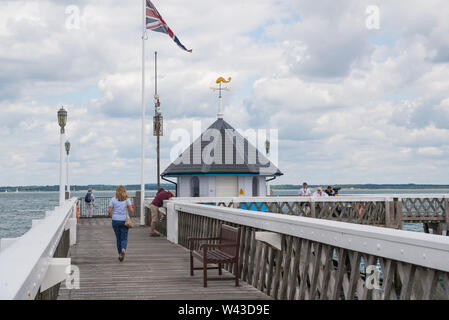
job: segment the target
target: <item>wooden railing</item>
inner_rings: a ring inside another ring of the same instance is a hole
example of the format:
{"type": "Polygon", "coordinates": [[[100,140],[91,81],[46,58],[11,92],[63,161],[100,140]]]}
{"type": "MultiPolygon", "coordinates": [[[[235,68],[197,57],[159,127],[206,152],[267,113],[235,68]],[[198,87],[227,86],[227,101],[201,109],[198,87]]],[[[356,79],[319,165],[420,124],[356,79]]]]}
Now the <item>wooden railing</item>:
{"type": "Polygon", "coordinates": [[[271,197],[203,198],[177,198],[176,201],[207,204],[228,207],[298,216],[310,217],[345,222],[402,229],[404,223],[423,223],[425,233],[429,233],[431,228],[433,234],[448,234],[449,214],[448,195],[397,195],[389,196],[352,195],[346,196],[318,198],[314,197],[295,197],[291,196],[271,197]]]}
{"type": "MultiPolygon", "coordinates": [[[[240,226],[243,231],[240,252],[239,278],[243,280],[275,299],[348,299],[449,299],[449,237],[349,223],[296,216],[256,212],[231,208],[217,207],[178,201],[167,202],[168,218],[167,226],[168,230],[167,239],[188,248],[187,237],[211,237],[216,236],[219,224],[224,222],[234,226],[240,226]],[[270,232],[275,236],[279,236],[281,245],[280,251],[271,243],[255,240],[258,231],[270,232]]],[[[235,274],[235,269],[227,264],[226,269],[235,274]]]]}

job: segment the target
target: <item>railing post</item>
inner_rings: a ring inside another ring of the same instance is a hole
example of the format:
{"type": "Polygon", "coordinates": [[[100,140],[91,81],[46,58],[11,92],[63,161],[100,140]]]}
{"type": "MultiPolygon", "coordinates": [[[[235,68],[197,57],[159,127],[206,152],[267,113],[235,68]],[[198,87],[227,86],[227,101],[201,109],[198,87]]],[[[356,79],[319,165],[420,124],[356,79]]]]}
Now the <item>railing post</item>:
{"type": "Polygon", "coordinates": [[[312,199],[310,202],[311,212],[311,217],[316,218],[316,208],[315,203],[312,199]]]}
{"type": "Polygon", "coordinates": [[[400,198],[394,198],[394,204],[396,228],[398,229],[402,229],[402,199],[400,198]]]}
{"type": "Polygon", "coordinates": [[[387,199],[386,199],[384,203],[385,203],[385,223],[386,227],[390,228],[393,227],[394,215],[394,203],[393,203],[387,199]]]}
{"type": "Polygon", "coordinates": [[[445,218],[445,223],[444,228],[446,231],[446,235],[449,235],[449,202],[447,197],[445,197],[443,203],[444,201],[445,218]]]}
{"type": "Polygon", "coordinates": [[[444,202],[445,218],[445,222],[448,223],[449,223],[449,203],[448,198],[444,198],[444,202]]]}
{"type": "Polygon", "coordinates": [[[175,203],[173,202],[168,202],[167,205],[167,240],[168,240],[173,243],[178,244],[178,211],[175,210],[175,203]]]}
{"type": "Polygon", "coordinates": [[[140,217],[142,213],[140,211],[141,191],[139,190],[137,190],[135,194],[134,207],[134,217],[140,217]]]}

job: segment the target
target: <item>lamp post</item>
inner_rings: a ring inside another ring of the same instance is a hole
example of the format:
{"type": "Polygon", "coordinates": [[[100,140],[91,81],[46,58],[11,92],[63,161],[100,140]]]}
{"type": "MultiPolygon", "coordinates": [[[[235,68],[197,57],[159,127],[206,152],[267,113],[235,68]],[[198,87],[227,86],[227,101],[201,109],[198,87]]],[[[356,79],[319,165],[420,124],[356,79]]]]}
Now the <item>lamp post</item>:
{"type": "Polygon", "coordinates": [[[160,136],[163,136],[163,118],[161,112],[161,108],[159,98],[157,91],[157,52],[155,52],[155,92],[154,96],[155,106],[155,114],[153,120],[153,135],[156,136],[157,152],[157,189],[161,188],[160,187],[160,136]]]}
{"type": "Polygon", "coordinates": [[[64,144],[65,128],[67,121],[67,112],[62,106],[61,109],[57,112],[58,122],[58,123],[60,127],[60,161],[59,184],[59,205],[61,206],[63,205],[65,201],[65,197],[64,193],[65,189],[64,178],[64,144]]]}
{"type": "Polygon", "coordinates": [[[70,197],[70,191],[69,174],[69,157],[70,147],[70,143],[71,142],[67,141],[65,143],[65,148],[67,156],[66,159],[66,178],[67,188],[66,199],[69,199],[70,197]]]}

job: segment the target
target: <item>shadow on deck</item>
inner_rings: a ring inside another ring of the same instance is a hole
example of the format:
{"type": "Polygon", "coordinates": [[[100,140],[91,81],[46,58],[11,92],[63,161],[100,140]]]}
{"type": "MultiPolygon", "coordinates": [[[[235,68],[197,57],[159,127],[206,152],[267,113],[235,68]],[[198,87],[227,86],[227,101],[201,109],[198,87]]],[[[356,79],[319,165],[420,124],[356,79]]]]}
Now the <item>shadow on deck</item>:
{"type": "MultiPolygon", "coordinates": [[[[202,271],[198,270],[192,278],[189,274],[189,252],[185,248],[167,241],[165,237],[155,238],[149,236],[149,228],[138,226],[137,220],[129,233],[127,254],[124,262],[118,262],[115,241],[115,236],[111,226],[111,219],[81,219],[78,224],[77,244],[71,248],[69,256],[72,260],[72,264],[80,268],[80,289],[70,290],[65,288],[65,282],[62,283],[58,299],[80,299],[84,300],[93,299],[148,299],[171,300],[217,300],[272,299],[241,280],[240,287],[235,287],[233,281],[210,281],[207,288],[203,288],[202,271]]],[[[218,270],[210,270],[210,275],[215,275],[218,270]]],[[[227,272],[223,270],[223,275],[226,276],[227,272]]]]}

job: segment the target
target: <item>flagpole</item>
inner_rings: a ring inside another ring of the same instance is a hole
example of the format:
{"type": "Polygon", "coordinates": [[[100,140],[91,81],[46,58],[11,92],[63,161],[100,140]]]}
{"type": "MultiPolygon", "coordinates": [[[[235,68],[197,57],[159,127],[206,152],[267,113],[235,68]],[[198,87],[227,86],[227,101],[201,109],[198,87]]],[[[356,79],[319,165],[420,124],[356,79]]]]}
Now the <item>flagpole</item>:
{"type": "Polygon", "coordinates": [[[142,0],[143,9],[142,16],[143,29],[142,32],[142,91],[141,122],[142,120],[141,127],[141,186],[140,209],[140,225],[145,225],[145,212],[144,208],[145,192],[144,169],[144,155],[145,133],[145,55],[146,21],[146,0],[142,0]]]}

